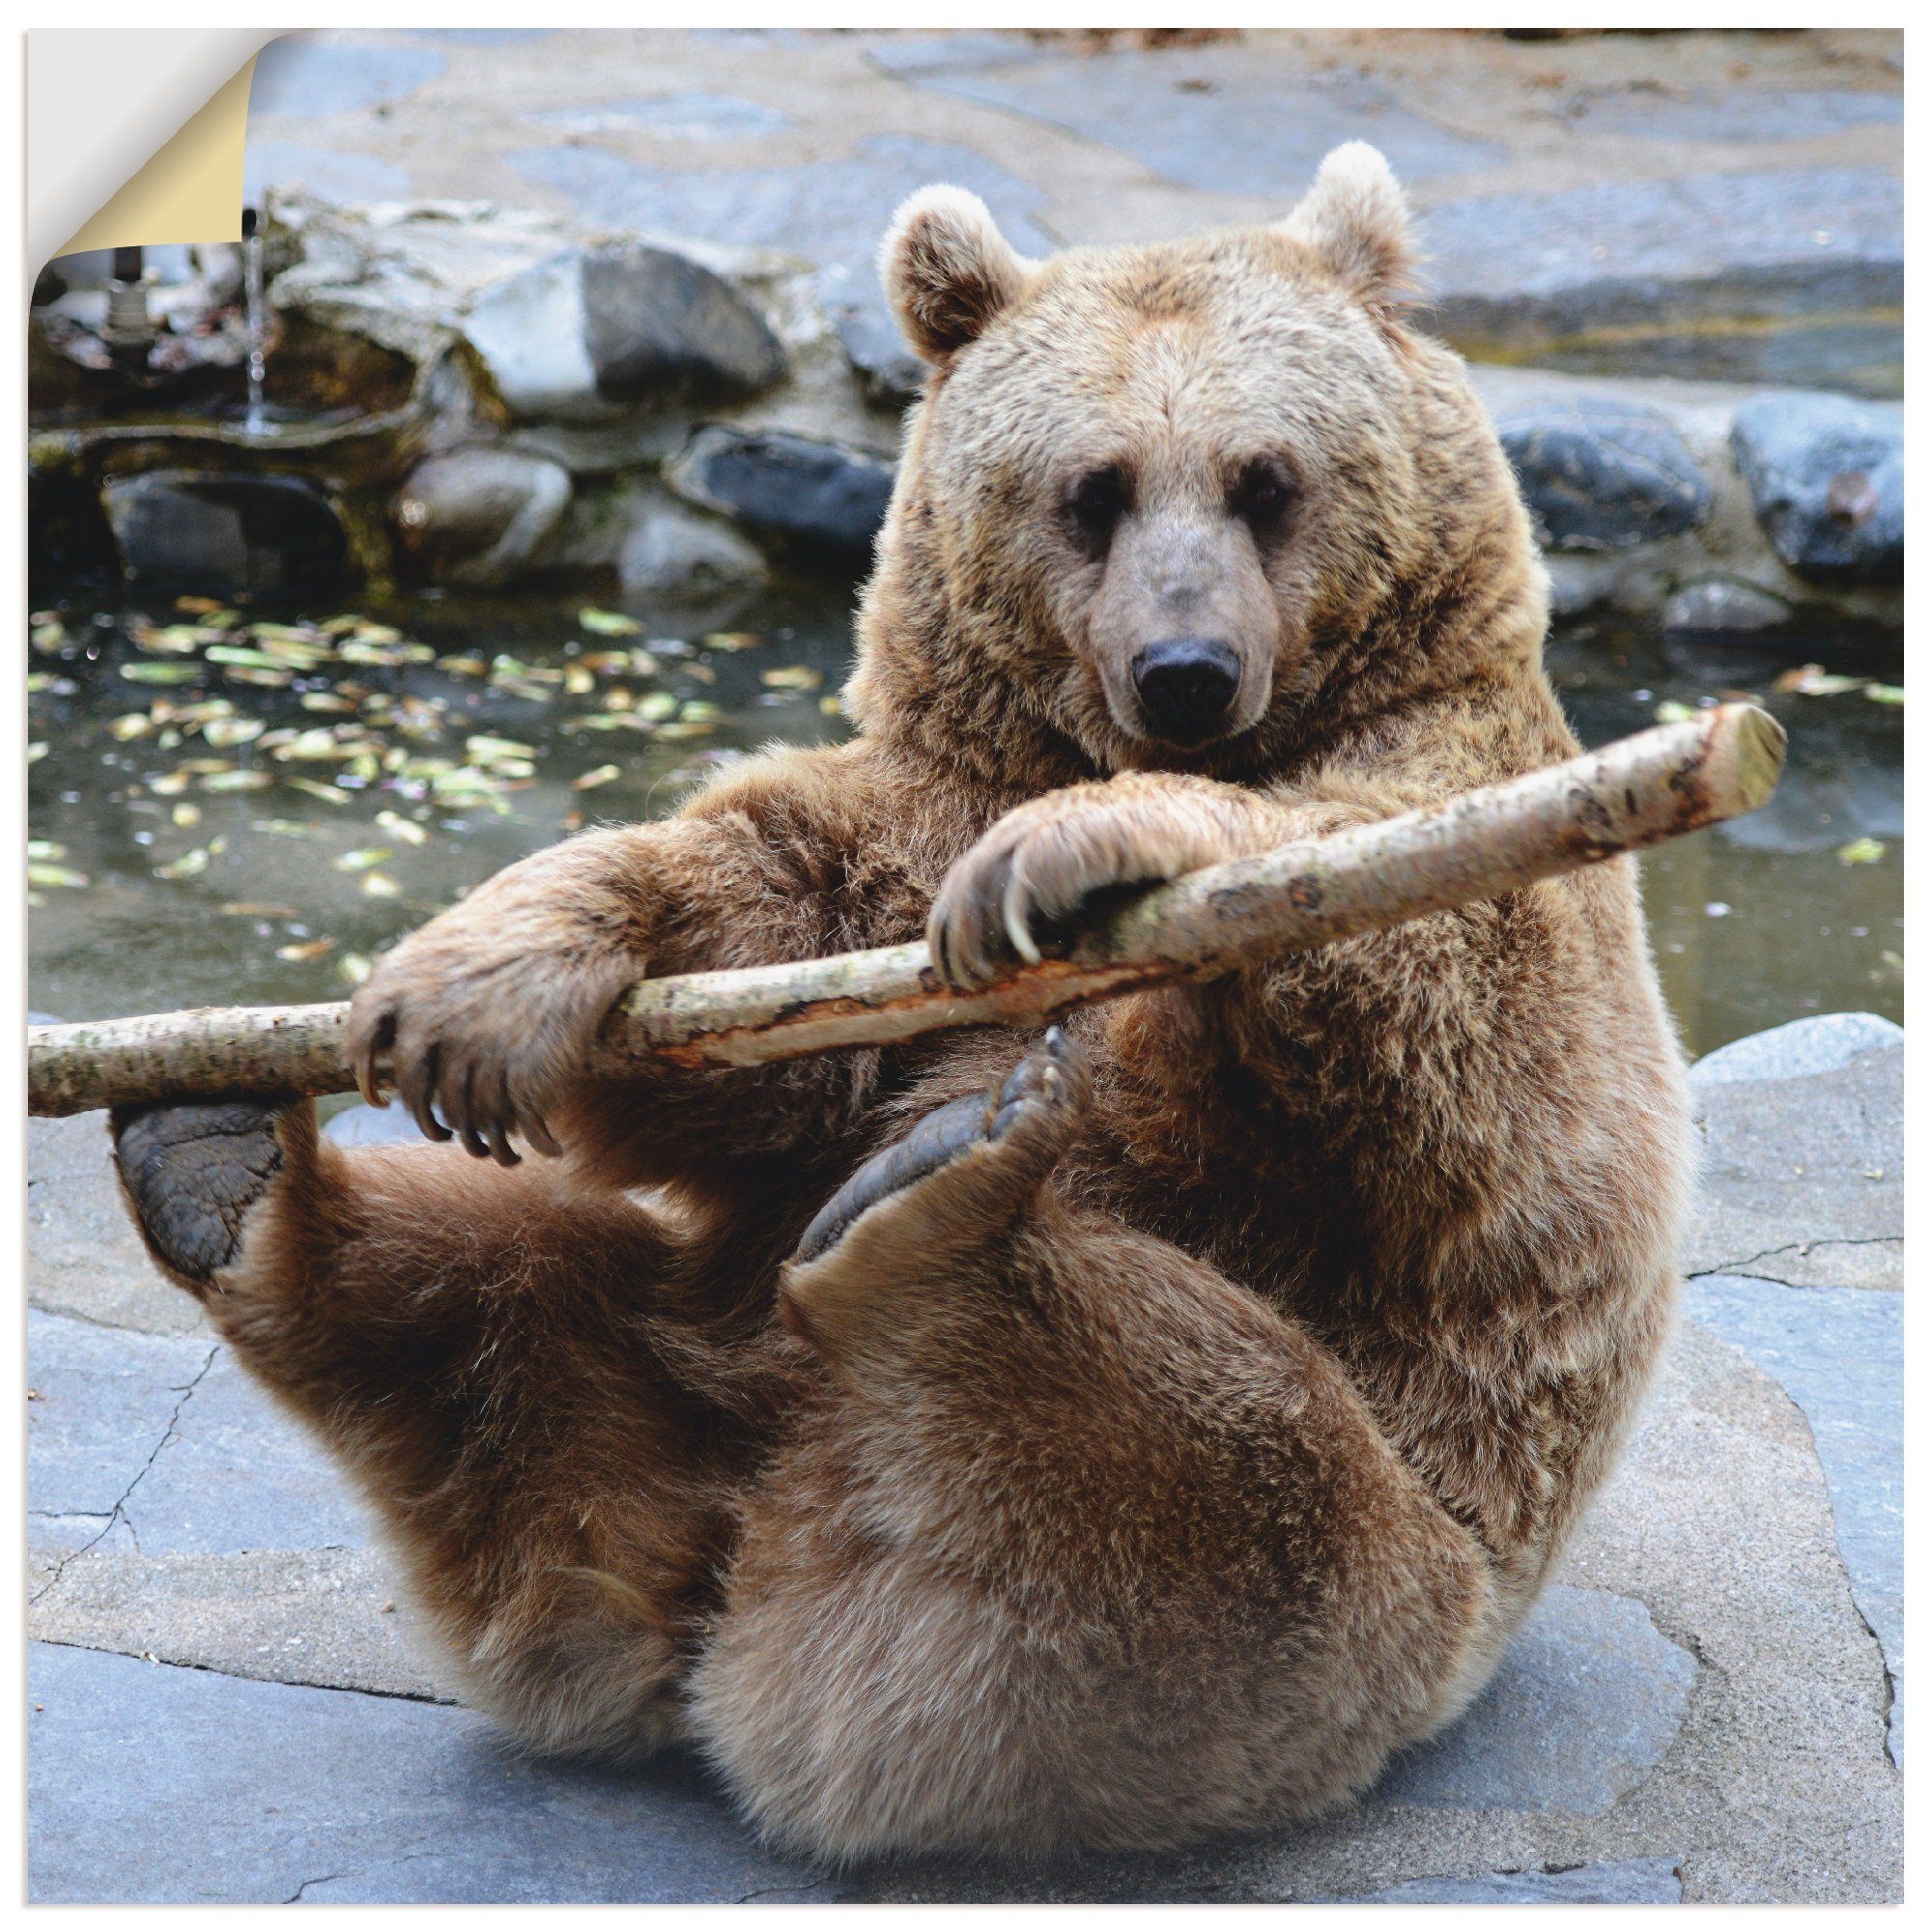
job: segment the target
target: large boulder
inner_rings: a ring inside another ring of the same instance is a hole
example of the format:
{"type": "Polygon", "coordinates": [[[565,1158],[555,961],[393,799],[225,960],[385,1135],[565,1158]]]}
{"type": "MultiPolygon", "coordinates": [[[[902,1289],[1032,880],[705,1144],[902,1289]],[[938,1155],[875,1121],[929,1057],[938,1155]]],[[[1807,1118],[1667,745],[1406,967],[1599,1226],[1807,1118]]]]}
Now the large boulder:
{"type": "Polygon", "coordinates": [[[302,477],[272,474],[161,469],[110,479],[101,492],[124,580],[131,585],[184,585],[203,592],[293,590],[335,584],[348,573],[348,547],[334,510],[322,491],[302,477]]]}
{"type": "Polygon", "coordinates": [[[867,552],[884,519],[895,479],[894,465],[872,453],[782,431],[749,432],[723,425],[711,425],[697,431],[666,474],[670,486],[689,501],[802,545],[848,554],[867,552]]]}
{"type": "Polygon", "coordinates": [[[1732,432],[1733,448],[1761,524],[1783,561],[1796,572],[1822,580],[1889,584],[1902,583],[1904,528],[1904,440],[1902,408],[1822,393],[1781,390],[1748,401],[1737,413],[1732,432]]]}
{"type": "Polygon", "coordinates": [[[728,281],[689,258],[667,248],[633,242],[568,251],[535,264],[485,291],[470,309],[463,328],[506,407],[516,417],[595,422],[618,415],[640,403],[673,396],[723,397],[750,394],[779,380],[786,370],[785,352],[761,316],[728,281]]]}
{"type": "Polygon", "coordinates": [[[502,448],[470,446],[428,459],[413,471],[395,500],[394,515],[403,547],[428,574],[447,582],[482,586],[508,582],[533,566],[572,500],[571,475],[560,465],[526,452],[502,448]]]}
{"type": "Polygon", "coordinates": [[[1609,398],[1590,397],[1549,403],[1505,417],[1497,425],[1503,446],[1515,469],[1540,541],[1548,549],[1604,552],[1627,549],[1692,529],[1709,518],[1712,491],[1700,468],[1669,420],[1657,410],[1609,398]]]}

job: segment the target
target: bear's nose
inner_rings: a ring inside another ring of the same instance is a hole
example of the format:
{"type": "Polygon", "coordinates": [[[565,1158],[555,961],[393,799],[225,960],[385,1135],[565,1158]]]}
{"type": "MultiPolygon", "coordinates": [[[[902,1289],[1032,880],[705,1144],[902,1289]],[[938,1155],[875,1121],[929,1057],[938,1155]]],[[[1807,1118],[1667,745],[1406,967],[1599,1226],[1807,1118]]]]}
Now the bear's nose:
{"type": "Polygon", "coordinates": [[[1240,663],[1233,648],[1222,641],[1191,638],[1159,641],[1142,648],[1132,663],[1132,678],[1150,727],[1158,737],[1182,746],[1200,744],[1220,732],[1237,692],[1240,663]]]}

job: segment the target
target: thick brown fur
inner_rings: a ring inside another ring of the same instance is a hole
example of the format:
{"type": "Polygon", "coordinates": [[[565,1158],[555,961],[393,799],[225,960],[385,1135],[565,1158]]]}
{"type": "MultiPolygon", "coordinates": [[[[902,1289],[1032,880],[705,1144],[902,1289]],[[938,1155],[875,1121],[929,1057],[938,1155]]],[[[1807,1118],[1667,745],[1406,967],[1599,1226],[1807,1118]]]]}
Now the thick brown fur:
{"type": "MultiPolygon", "coordinates": [[[[1619,862],[1222,980],[1081,1011],[1051,1049],[992,1033],[767,1067],[585,1082],[582,1048],[613,995],[634,979],[930,937],[957,980],[997,971],[1090,893],[1386,814],[1562,758],[1577,749],[1540,668],[1547,591],[1509,471],[1457,359],[1402,320],[1407,220],[1379,156],[1345,150],[1281,227],[1023,263],[956,189],[907,206],[889,240],[885,275],[911,334],[933,361],[863,609],[849,745],[767,755],[724,777],[666,822],[591,833],[513,867],[387,954],[355,1001],[354,1042],[440,1137],[434,1105],[468,1144],[347,1151],[318,1143],[306,1108],[280,1116],[277,1148],[214,1164],[268,1177],[227,1264],[185,1281],[261,1381],[319,1430],[383,1518],[470,1695],[541,1746],[625,1754],[693,1738],[776,1838],[835,1858],[947,1846],[1146,1845],[1303,1814],[1346,1795],[1460,1709],[1481,1685],[1613,1456],[1666,1333],[1690,1144],[1679,1057],[1647,955],[1633,867],[1619,862]],[[1179,629],[1229,639],[1240,668],[1226,731],[1191,751],[1162,743],[1136,709],[1136,652],[1179,629]],[[906,1155],[862,1175],[793,1263],[803,1232],[859,1167],[941,1105],[972,1095],[906,1155]]],[[[139,1212],[179,1226],[209,1163],[169,1165],[165,1121],[128,1180],[139,1212]]],[[[232,1188],[199,1226],[228,1253],[232,1188]]]]}

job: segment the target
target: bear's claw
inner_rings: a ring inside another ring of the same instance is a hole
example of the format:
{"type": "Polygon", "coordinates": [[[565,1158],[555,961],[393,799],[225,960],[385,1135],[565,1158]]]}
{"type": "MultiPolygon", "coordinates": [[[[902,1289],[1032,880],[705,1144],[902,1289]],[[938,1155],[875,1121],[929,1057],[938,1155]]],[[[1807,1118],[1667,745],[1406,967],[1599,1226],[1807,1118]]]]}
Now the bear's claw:
{"type": "Polygon", "coordinates": [[[284,1101],[238,1100],[117,1110],[111,1120],[117,1166],[124,1188],[147,1241],[165,1264],[188,1282],[204,1287],[236,1257],[244,1214],[270,1187],[284,1165],[275,1124],[284,1101]]]}
{"type": "Polygon", "coordinates": [[[1019,1063],[997,1093],[955,1099],[926,1115],[903,1138],[867,1161],[812,1219],[793,1255],[796,1264],[810,1264],[827,1254],[867,1210],[908,1191],[976,1150],[1012,1151],[1016,1188],[1042,1178],[1065,1146],[1086,1105],[1092,1074],[1085,1052],[1055,1025],[1019,1063]]]}

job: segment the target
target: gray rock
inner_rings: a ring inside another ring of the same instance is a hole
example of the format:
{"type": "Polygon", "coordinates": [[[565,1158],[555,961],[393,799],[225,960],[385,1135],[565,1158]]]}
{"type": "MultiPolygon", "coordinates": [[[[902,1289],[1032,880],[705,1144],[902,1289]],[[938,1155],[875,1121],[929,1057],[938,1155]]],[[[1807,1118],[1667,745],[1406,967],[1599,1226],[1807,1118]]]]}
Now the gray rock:
{"type": "Polygon", "coordinates": [[[1902,409],[1828,394],[1787,391],[1757,398],[1739,410],[1732,431],[1732,444],[1761,524],[1780,555],[1791,568],[1809,577],[1891,585],[1902,582],[1904,530],[1904,447],[1902,409]]]}
{"type": "Polygon", "coordinates": [[[1628,549],[1696,527],[1710,516],[1711,487],[1668,418],[1656,411],[1608,398],[1589,397],[1505,417],[1496,427],[1517,475],[1540,541],[1546,548],[1601,552],[1628,549]]]}
{"type": "Polygon", "coordinates": [[[440,1689],[427,1662],[430,1653],[385,1554],[370,1550],[270,1550],[235,1553],[177,1552],[152,1555],[105,1539],[64,1561],[57,1551],[38,1552],[29,1563],[29,1631],[34,1639],[122,1653],[240,1677],[437,1699],[440,1689]]]}
{"type": "Polygon", "coordinates": [[[370,1531],[341,1474],[314,1442],[249,1379],[227,1349],[202,1337],[152,1337],[32,1311],[28,1319],[28,1362],[38,1400],[29,1405],[28,1497],[32,1510],[119,1518],[130,1523],[145,1554],[364,1547],[370,1531]]]}
{"type": "Polygon", "coordinates": [[[615,563],[623,592],[632,596],[689,597],[754,587],[766,582],[768,571],[762,553],[730,526],[668,503],[644,507],[619,544],[615,563]]]}
{"type": "Polygon", "coordinates": [[[1687,1272],[1755,1275],[1807,1288],[1896,1289],[1902,1279],[1903,1192],[1903,1058],[1901,1030],[1873,1014],[1812,1017],[1726,1046],[1700,1061],[1691,1074],[1702,1140],[1701,1177],[1684,1250],[1687,1272]]]}
{"type": "Polygon", "coordinates": [[[379,1108],[357,1101],[331,1115],[321,1128],[323,1138],[336,1145],[347,1147],[415,1144],[425,1139],[413,1119],[400,1103],[392,1101],[379,1108]]]}
{"type": "Polygon", "coordinates": [[[296,32],[276,36],[260,51],[250,79],[248,107],[251,117],[284,115],[307,119],[388,105],[437,77],[445,67],[444,55],[424,45],[364,39],[346,44],[321,33],[296,32]]]}
{"type": "Polygon", "coordinates": [[[405,547],[433,577],[451,583],[487,587],[511,581],[533,566],[567,509],[573,493],[569,473],[560,466],[534,455],[500,448],[472,446],[430,458],[415,469],[395,500],[394,515],[405,547]]]}
{"type": "Polygon", "coordinates": [[[763,1852],[735,1821],[698,1767],[679,1756],[623,1775],[540,1762],[506,1747],[478,1718],[431,1703],[251,1681],[39,1643],[30,1652],[28,1890],[35,1902],[651,1902],[831,1898],[836,1890],[824,1874],[763,1852]]]}
{"type": "Polygon", "coordinates": [[[36,1309],[75,1316],[94,1323],[169,1335],[207,1334],[206,1321],[193,1298],[163,1279],[148,1259],[122,1198],[114,1173],[105,1112],[92,1112],[64,1119],[31,1119],[28,1123],[26,1214],[29,1303],[36,1309]]]}
{"type": "Polygon", "coordinates": [[[350,563],[343,532],[328,499],[316,486],[298,477],[275,474],[160,469],[108,479],[101,496],[125,580],[132,585],[191,586],[197,590],[269,592],[328,586],[342,582],[350,563]]]}
{"type": "Polygon", "coordinates": [[[1733,1041],[1702,1057],[1692,1068],[1692,1084],[1701,1094],[1713,1087],[1747,1082],[1808,1078],[1841,1071],[1865,1053],[1903,1054],[1905,1036],[1903,1028],[1878,1015],[1864,1012],[1839,1012],[1807,1017],[1733,1041]]]}
{"type": "Polygon", "coordinates": [[[1648,1858],[1541,1870],[1494,1872],[1467,1876],[1418,1879],[1373,1892],[1355,1894],[1333,1902],[1359,1904],[1674,1904],[1682,1901],[1683,1884],[1677,1861],[1667,1858],[1648,1858]]]}
{"type": "Polygon", "coordinates": [[[1537,1602],[1488,1689],[1448,1733],[1401,1759],[1376,1789],[1387,1804],[1429,1807],[1559,1811],[1587,1815],[1605,1812],[1657,1764],[1682,1725],[1697,1668],[1690,1655],[1659,1632],[1642,1603],[1598,1591],[1556,1584],[1537,1602]]]}
{"type": "Polygon", "coordinates": [[[831,312],[843,348],[868,401],[883,409],[902,409],[921,397],[929,370],[905,342],[881,295],[867,294],[834,302],[831,312]]]}
{"type": "Polygon", "coordinates": [[[584,102],[525,113],[521,118],[527,124],[580,135],[639,129],[660,139],[707,143],[748,140],[782,130],[794,125],[790,116],[744,99],[694,89],[668,95],[584,102]]]}
{"type": "Polygon", "coordinates": [[[517,417],[599,422],[659,398],[747,395],[780,379],[786,367],[784,350],[757,311],[722,276],[671,249],[638,243],[621,243],[552,256],[486,290],[469,310],[463,328],[505,404],[517,417]]]}
{"type": "Polygon", "coordinates": [[[1903,1765],[1903,1590],[1902,1295],[1856,1289],[1794,1288],[1779,1282],[1735,1275],[1701,1275],[1685,1292],[1693,1318],[1744,1350],[1784,1386],[1804,1413],[1829,1486],[1838,1546],[1860,1611],[1883,1649],[1889,1680],[1888,1747],[1894,1762],[1903,1765]]]}
{"type": "Polygon", "coordinates": [[[697,431],[666,474],[672,488],[692,502],[803,545],[849,554],[868,552],[884,517],[895,475],[892,464],[868,452],[780,431],[751,432],[714,424],[697,431]]]}
{"type": "Polygon", "coordinates": [[[1755,585],[1723,579],[1711,579],[1685,585],[1671,594],[1664,607],[1662,621],[1666,634],[1690,636],[1758,632],[1776,628],[1790,621],[1792,610],[1781,598],[1755,585]]]}

